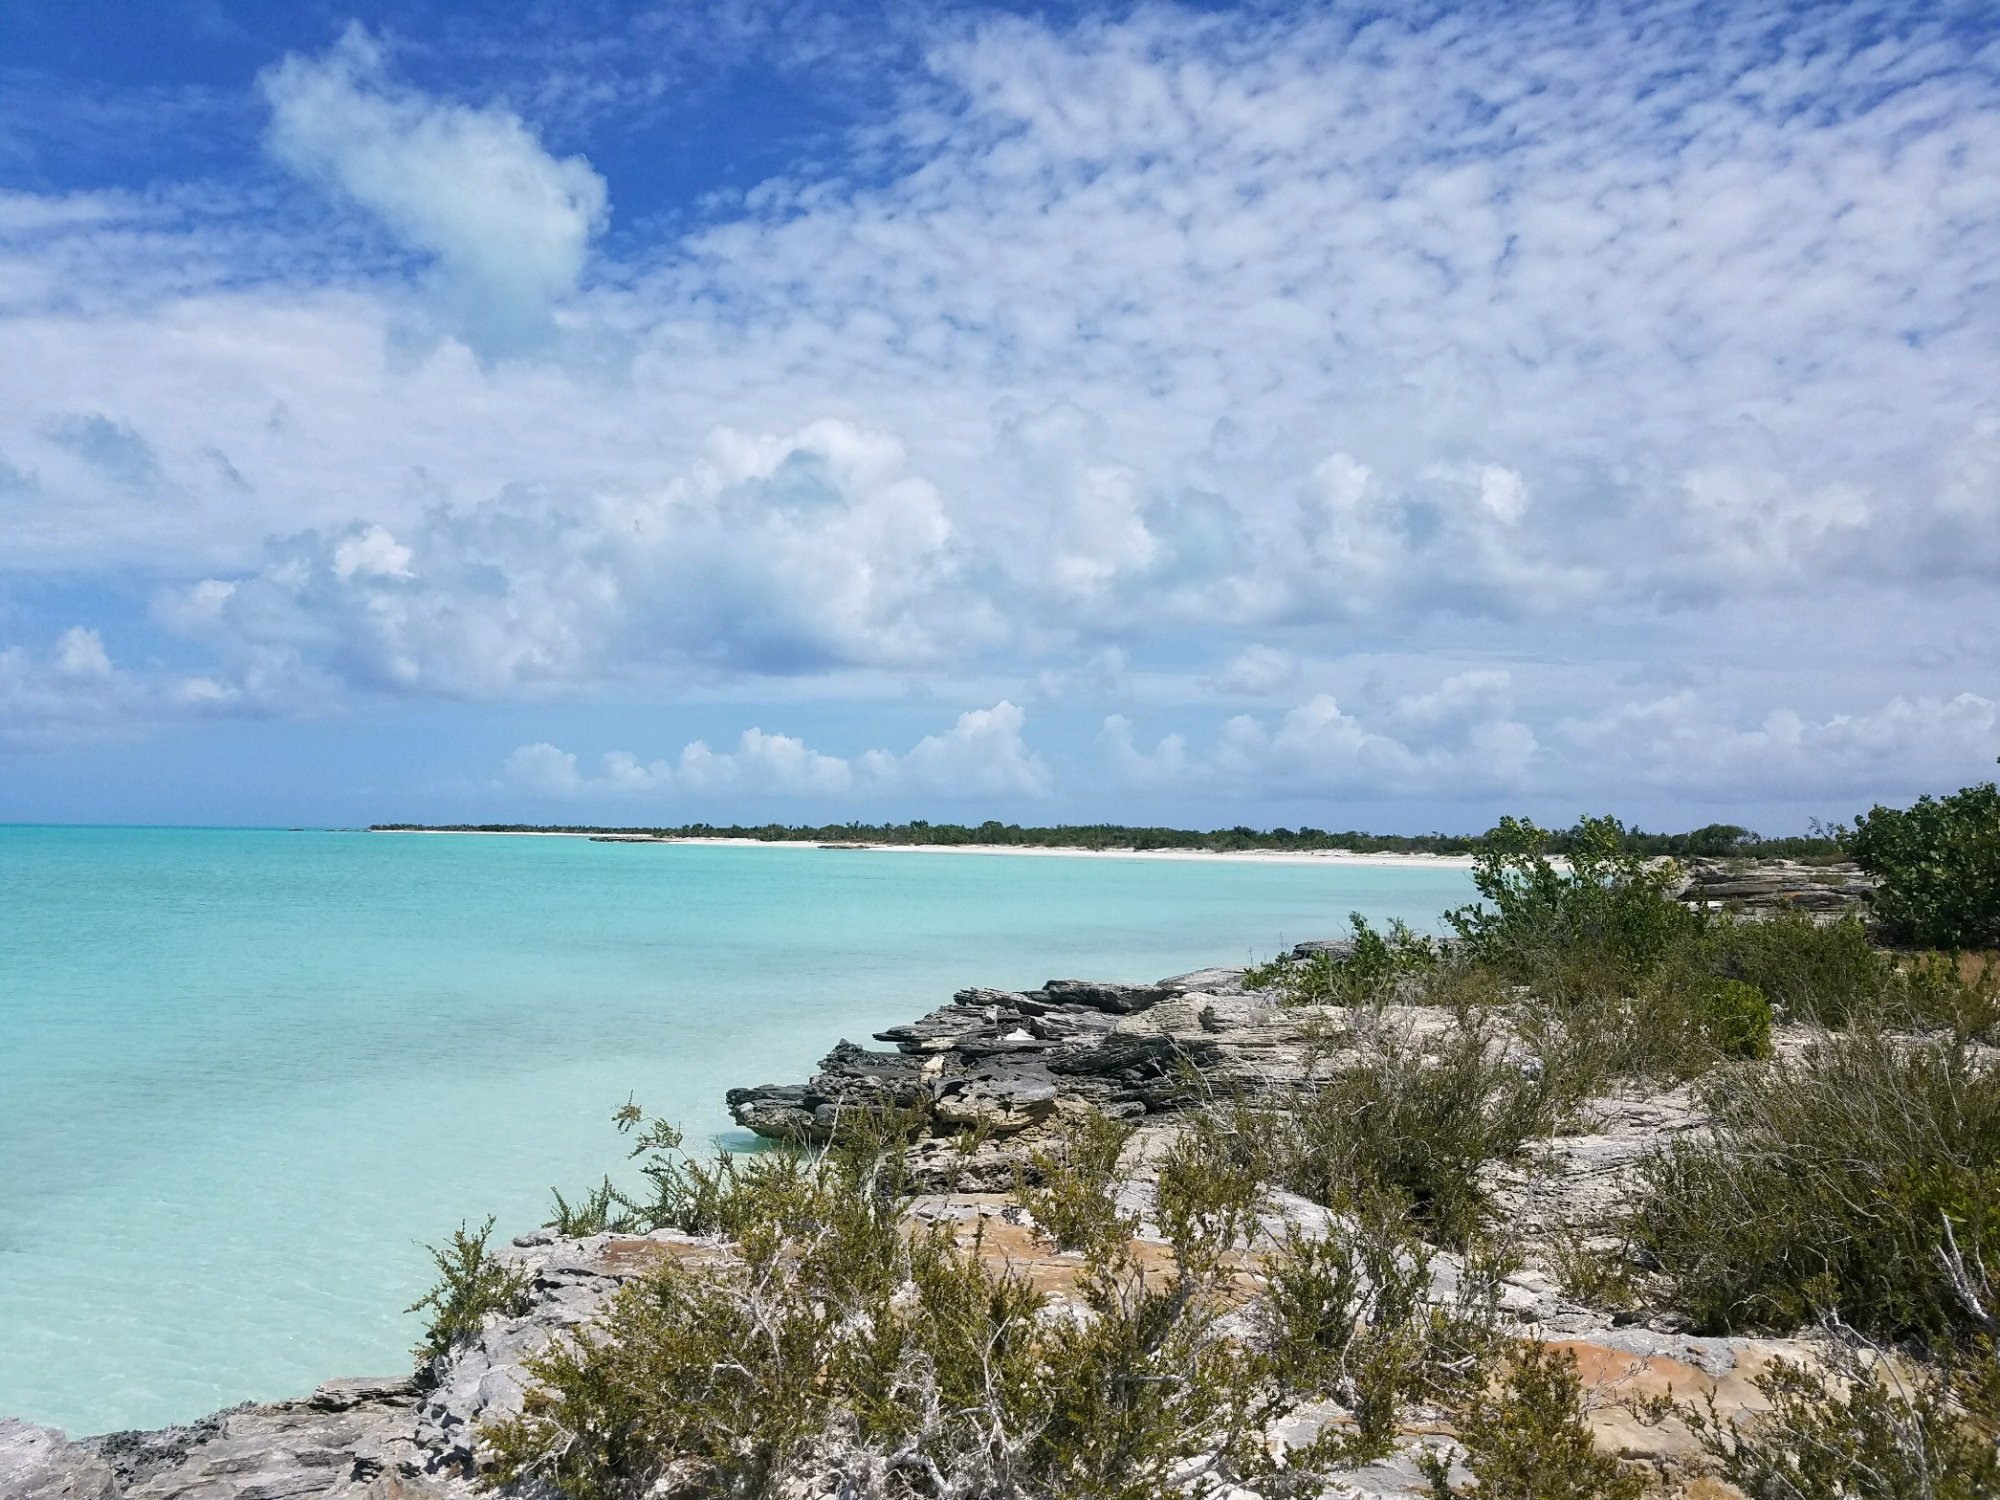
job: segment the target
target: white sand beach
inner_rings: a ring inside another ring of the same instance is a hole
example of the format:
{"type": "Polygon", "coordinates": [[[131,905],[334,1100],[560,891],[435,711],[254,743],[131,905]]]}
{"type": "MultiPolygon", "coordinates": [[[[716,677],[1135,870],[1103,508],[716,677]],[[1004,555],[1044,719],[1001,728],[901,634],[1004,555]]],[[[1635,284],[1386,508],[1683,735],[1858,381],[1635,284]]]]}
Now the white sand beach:
{"type": "Polygon", "coordinates": [[[1353,867],[1419,866],[1470,869],[1475,861],[1470,855],[1329,850],[1305,851],[1252,850],[1218,851],[1187,848],[1140,850],[1128,848],[1089,849],[1084,847],[964,844],[817,843],[805,840],[769,840],[735,837],[691,837],[657,838],[645,835],[562,830],[426,829],[376,829],[371,832],[510,837],[581,838],[640,844],[674,844],[768,848],[814,848],[832,852],[1030,856],[1103,859],[1345,865],[1353,867]]]}

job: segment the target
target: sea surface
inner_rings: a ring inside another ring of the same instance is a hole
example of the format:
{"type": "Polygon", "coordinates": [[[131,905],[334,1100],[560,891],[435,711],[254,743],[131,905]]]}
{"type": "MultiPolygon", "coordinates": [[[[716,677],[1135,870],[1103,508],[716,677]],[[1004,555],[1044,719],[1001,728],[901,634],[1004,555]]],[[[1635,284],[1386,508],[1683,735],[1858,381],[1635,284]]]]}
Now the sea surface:
{"type": "Polygon", "coordinates": [[[1428,928],[1472,890],[1459,869],[601,844],[578,839],[266,831],[0,827],[0,1412],[87,1432],[170,1423],[234,1402],[302,1394],[323,1378],[405,1369],[419,1319],[402,1311],[432,1280],[423,1244],[492,1213],[504,1238],[545,1219],[550,1185],[578,1188],[623,1165],[610,1113],[628,1097],[683,1124],[693,1140],[745,1144],[721,1105],[728,1086],[802,1079],[835,1041],[913,1019],[968,984],[1026,988],[1054,976],[1144,981],[1210,964],[1246,962],[1342,929],[1349,910],[1428,928]]]}

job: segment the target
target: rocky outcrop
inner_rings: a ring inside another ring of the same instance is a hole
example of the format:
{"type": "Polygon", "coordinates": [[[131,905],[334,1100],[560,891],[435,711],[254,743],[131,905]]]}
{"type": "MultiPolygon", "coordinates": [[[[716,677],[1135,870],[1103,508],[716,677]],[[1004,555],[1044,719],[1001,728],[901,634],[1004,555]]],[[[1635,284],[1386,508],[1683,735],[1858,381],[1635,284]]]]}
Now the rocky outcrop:
{"type": "Polygon", "coordinates": [[[1188,1100],[1188,1064],[1211,1076],[1228,1075],[1258,1049],[1257,1028],[1276,1013],[1273,1004],[1244,992],[1241,969],[1208,969],[1151,984],[1119,984],[1057,979],[1024,993],[973,987],[918,1021],[876,1034],[896,1051],[869,1050],[846,1040],[838,1044],[807,1083],[732,1089],[726,1101],[738,1124],[771,1139],[825,1141],[852,1112],[891,1109],[922,1114],[938,1137],[973,1131],[989,1139],[1013,1136],[1053,1122],[1064,1098],[1092,1105],[1113,1115],[1135,1116],[1172,1110],[1188,1100]]]}
{"type": "Polygon", "coordinates": [[[118,1478],[109,1463],[89,1445],[72,1441],[59,1431],[9,1418],[0,1418],[0,1494],[11,1500],[111,1500],[120,1493],[118,1478]]]}
{"type": "Polygon", "coordinates": [[[1792,909],[1829,917],[1866,909],[1877,883],[1852,863],[1815,865],[1786,860],[1727,860],[1699,859],[1686,862],[1687,880],[1678,898],[1685,902],[1758,914],[1792,909]]]}

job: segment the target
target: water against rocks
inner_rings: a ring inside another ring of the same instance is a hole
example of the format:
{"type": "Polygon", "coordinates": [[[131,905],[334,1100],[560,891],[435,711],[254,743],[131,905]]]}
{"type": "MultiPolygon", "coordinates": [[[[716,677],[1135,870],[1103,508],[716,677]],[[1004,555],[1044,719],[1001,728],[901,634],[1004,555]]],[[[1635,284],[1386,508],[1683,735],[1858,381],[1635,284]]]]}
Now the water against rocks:
{"type": "Polygon", "coordinates": [[[620,1162],[609,1113],[630,1095],[703,1137],[737,1143],[720,1100],[727,1086],[803,1077],[833,1042],[912,1019],[969,983],[1022,988],[1054,976],[1145,980],[1212,963],[1243,962],[1342,928],[1348,910],[1426,927],[1472,892],[1463,870],[600,844],[574,839],[191,830],[0,828],[0,1411],[85,1432],[182,1420],[234,1401],[298,1394],[325,1377],[402,1369],[417,1321],[400,1312],[431,1279],[421,1243],[492,1212],[508,1234],[544,1218],[551,1184],[578,1188],[620,1162]]]}

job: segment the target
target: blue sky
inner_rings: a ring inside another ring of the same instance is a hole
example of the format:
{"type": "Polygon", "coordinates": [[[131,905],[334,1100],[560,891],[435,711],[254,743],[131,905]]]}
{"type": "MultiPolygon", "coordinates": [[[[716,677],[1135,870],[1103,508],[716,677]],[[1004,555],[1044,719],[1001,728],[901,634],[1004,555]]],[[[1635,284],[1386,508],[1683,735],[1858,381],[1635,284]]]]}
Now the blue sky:
{"type": "Polygon", "coordinates": [[[1364,6],[277,5],[15,3],[0,11],[0,819],[346,823],[395,818],[659,822],[905,816],[1478,828],[1500,811],[1614,810],[1656,826],[1730,819],[1776,831],[1990,775],[2000,728],[2000,27],[1987,5],[1677,3],[1364,6]]]}

